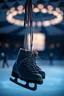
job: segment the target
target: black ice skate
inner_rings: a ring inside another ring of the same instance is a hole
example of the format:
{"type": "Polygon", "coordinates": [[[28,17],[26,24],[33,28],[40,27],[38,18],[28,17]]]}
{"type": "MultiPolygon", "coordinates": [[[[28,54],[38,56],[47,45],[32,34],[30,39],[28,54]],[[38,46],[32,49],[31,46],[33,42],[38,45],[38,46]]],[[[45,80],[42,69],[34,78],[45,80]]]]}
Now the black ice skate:
{"type": "Polygon", "coordinates": [[[33,50],[33,56],[32,54],[33,62],[35,63],[33,63],[36,69],[42,77],[44,80],[45,78],[45,72],[41,70],[41,68],[36,64],[36,60],[38,56],[38,52],[35,50],[33,50]]]}
{"type": "Polygon", "coordinates": [[[32,52],[23,50],[24,49],[20,49],[17,59],[16,63],[14,64],[12,72],[12,76],[16,78],[14,79],[10,78],[11,81],[19,85],[31,90],[36,90],[37,88],[37,84],[42,84],[43,82],[42,77],[35,68],[34,63],[33,65],[32,52]],[[26,81],[26,85],[21,84],[18,82],[18,78],[22,80],[26,81]],[[29,84],[30,83],[34,83],[34,87],[30,87],[29,84]]]}

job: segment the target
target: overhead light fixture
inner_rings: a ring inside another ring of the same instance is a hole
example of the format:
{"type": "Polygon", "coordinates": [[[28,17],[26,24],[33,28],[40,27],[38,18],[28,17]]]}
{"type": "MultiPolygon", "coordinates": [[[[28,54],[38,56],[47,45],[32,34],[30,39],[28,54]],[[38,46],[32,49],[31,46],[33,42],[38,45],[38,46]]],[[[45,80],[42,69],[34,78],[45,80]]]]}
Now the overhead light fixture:
{"type": "Polygon", "coordinates": [[[21,10],[23,10],[23,5],[19,5],[17,9],[20,11],[21,10]]]}
{"type": "Polygon", "coordinates": [[[11,14],[14,10],[15,12],[15,7],[12,7],[10,10],[11,14]]]}
{"type": "Polygon", "coordinates": [[[46,8],[42,8],[44,9],[41,9],[42,14],[43,13],[47,13],[48,10],[46,8]]]}
{"type": "Polygon", "coordinates": [[[49,11],[50,9],[52,11],[54,9],[52,5],[48,5],[47,7],[49,11]]]}
{"type": "Polygon", "coordinates": [[[42,4],[38,4],[37,6],[40,10],[44,8],[44,5],[42,4]]]}
{"type": "MultiPolygon", "coordinates": [[[[35,26],[41,27],[42,26],[46,27],[47,26],[55,25],[61,22],[63,20],[63,11],[60,10],[60,8],[57,7],[55,10],[52,5],[49,5],[45,8],[44,5],[41,5],[41,7],[38,5],[37,6],[39,6],[39,7],[37,7],[35,8],[33,4],[33,12],[36,13],[40,12],[44,14],[51,14],[56,17],[55,18],[51,20],[45,20],[45,21],[37,21],[36,23],[34,20],[32,25],[33,25],[33,28],[35,26]],[[42,7],[43,6],[43,7],[42,7]],[[41,9],[42,8],[42,9],[41,9]]],[[[14,18],[14,16],[18,15],[18,14],[22,14],[25,13],[25,10],[24,8],[23,5],[20,5],[15,9],[15,7],[13,7],[11,9],[7,11],[7,13],[6,13],[6,18],[8,22],[12,23],[11,23],[19,26],[24,26],[24,21],[18,20],[14,18]]]]}
{"type": "Polygon", "coordinates": [[[36,26],[36,22],[34,20],[32,24],[33,27],[36,26]]]}
{"type": "Polygon", "coordinates": [[[38,21],[37,24],[38,27],[41,27],[42,26],[42,22],[40,21],[38,21]]]}
{"type": "Polygon", "coordinates": [[[33,12],[38,13],[40,11],[39,8],[35,8],[34,7],[33,12]]]}
{"type": "Polygon", "coordinates": [[[56,12],[60,13],[61,12],[60,8],[57,7],[56,10],[56,12]]]}

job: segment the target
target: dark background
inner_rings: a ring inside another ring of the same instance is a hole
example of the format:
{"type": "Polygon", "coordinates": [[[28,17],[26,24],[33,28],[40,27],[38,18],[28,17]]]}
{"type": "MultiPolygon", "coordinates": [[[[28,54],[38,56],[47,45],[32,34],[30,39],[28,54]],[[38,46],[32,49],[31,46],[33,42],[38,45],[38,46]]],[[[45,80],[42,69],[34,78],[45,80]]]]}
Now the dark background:
{"type": "MultiPolygon", "coordinates": [[[[25,28],[23,27],[14,25],[7,22],[6,17],[6,13],[10,8],[14,6],[14,7],[18,7],[17,6],[22,4],[23,5],[25,4],[25,0],[0,0],[0,53],[3,52],[5,52],[8,56],[9,59],[15,59],[17,55],[16,55],[18,51],[18,50],[21,46],[23,49],[23,44],[24,38],[25,28]],[[8,44],[9,46],[7,47],[4,45],[8,44]],[[11,57],[10,55],[11,53],[11,57]]],[[[46,47],[44,51],[40,52],[39,51],[39,55],[40,55],[42,59],[46,59],[50,58],[48,57],[51,52],[53,52],[54,56],[55,56],[54,59],[64,59],[64,19],[63,21],[56,25],[54,25],[47,27],[34,27],[34,32],[38,32],[43,33],[46,35],[46,47]],[[53,48],[51,47],[52,45],[53,47],[53,48]]],[[[45,6],[52,5],[54,8],[59,7],[63,12],[64,10],[64,0],[32,0],[33,3],[36,7],[36,5],[41,3],[42,4],[45,6]]],[[[47,19],[47,20],[53,17],[54,18],[53,16],[48,14],[44,15],[43,15],[40,13],[33,13],[33,21],[37,21],[36,22],[40,20],[40,19],[44,20],[47,19]]],[[[15,18],[22,20],[24,19],[24,14],[20,15],[15,16],[15,18]]]]}
{"type": "MultiPolygon", "coordinates": [[[[6,13],[9,9],[13,7],[17,7],[19,5],[23,5],[24,7],[25,1],[26,0],[0,0],[0,55],[3,52],[7,55],[9,67],[8,69],[6,65],[3,67],[5,67],[4,69],[2,68],[3,62],[4,61],[0,60],[0,96],[64,96],[64,19],[63,20],[63,21],[56,25],[54,25],[46,27],[34,27],[34,32],[44,33],[46,36],[46,40],[45,42],[46,44],[44,52],[43,50],[39,51],[39,55],[41,58],[41,60],[37,61],[39,67],[44,71],[45,71],[46,75],[45,81],[44,79],[42,85],[37,85],[37,90],[35,91],[34,92],[19,86],[11,82],[9,79],[11,76],[12,69],[13,65],[15,62],[19,49],[19,48],[23,48],[24,37],[25,29],[24,27],[14,25],[7,22],[6,17],[6,13]],[[52,52],[54,56],[52,62],[51,64],[51,61],[49,59],[50,52],[51,54],[52,52]]],[[[46,6],[50,4],[55,8],[58,7],[64,12],[64,0],[32,0],[32,1],[35,6],[40,3],[46,6]]],[[[45,20],[49,20],[51,18],[55,18],[54,16],[47,14],[36,13],[32,13],[33,15],[33,21],[37,21],[36,22],[40,20],[44,21],[45,20]]],[[[24,14],[20,15],[18,15],[13,18],[19,18],[17,19],[23,20],[24,18],[24,14]]],[[[21,82],[21,80],[17,80],[20,81],[21,83],[25,83],[23,82],[21,82]]],[[[64,13],[63,12],[63,17],[64,17],[64,13]]],[[[29,31],[28,32],[29,34],[29,31]]]]}

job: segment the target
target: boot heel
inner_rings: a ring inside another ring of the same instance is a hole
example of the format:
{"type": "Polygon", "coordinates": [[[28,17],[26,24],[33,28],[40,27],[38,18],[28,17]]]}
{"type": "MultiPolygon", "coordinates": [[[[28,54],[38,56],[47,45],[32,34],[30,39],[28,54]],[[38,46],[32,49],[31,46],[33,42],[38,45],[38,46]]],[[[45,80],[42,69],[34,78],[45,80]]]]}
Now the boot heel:
{"type": "Polygon", "coordinates": [[[11,75],[17,78],[18,78],[18,74],[14,72],[13,71],[11,75]]]}

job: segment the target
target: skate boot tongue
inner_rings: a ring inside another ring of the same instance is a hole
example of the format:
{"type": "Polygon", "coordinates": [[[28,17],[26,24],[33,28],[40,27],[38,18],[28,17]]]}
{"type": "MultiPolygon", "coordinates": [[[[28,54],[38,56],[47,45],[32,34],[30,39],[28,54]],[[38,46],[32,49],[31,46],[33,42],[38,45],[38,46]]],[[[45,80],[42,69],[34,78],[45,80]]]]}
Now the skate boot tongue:
{"type": "Polygon", "coordinates": [[[24,58],[27,57],[31,57],[32,56],[32,52],[26,49],[24,49],[20,48],[20,52],[19,52],[21,56],[19,56],[24,58]],[[23,54],[23,55],[22,56],[22,54],[23,54]]]}
{"type": "Polygon", "coordinates": [[[32,51],[26,50],[25,48],[25,52],[27,57],[31,57],[32,55],[32,51]]]}

